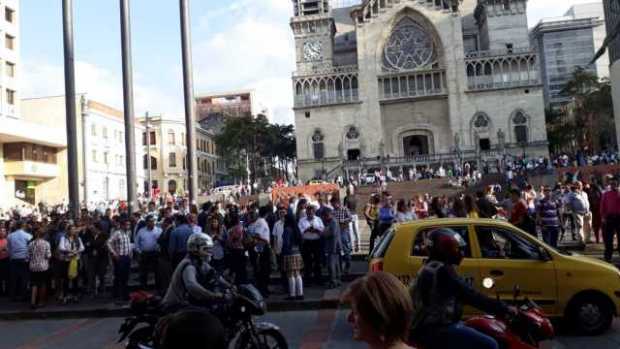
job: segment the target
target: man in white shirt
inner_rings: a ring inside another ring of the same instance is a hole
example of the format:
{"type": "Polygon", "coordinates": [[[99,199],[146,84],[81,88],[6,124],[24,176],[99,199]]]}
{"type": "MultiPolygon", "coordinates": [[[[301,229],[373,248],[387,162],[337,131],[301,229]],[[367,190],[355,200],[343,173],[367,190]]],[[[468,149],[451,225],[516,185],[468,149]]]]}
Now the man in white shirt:
{"type": "Polygon", "coordinates": [[[591,215],[589,200],[587,194],[583,190],[583,185],[581,182],[577,182],[573,185],[570,197],[571,208],[573,212],[576,230],[581,241],[584,244],[590,243],[592,214],[591,215]]]}
{"type": "Polygon", "coordinates": [[[163,230],[155,225],[155,218],[149,214],[146,218],[146,225],[138,231],[135,241],[135,249],[139,256],[140,281],[142,289],[146,289],[148,282],[148,275],[151,271],[155,277],[155,282],[157,289],[161,289],[160,281],[158,275],[158,261],[160,250],[158,240],[163,230]]]}
{"type": "Polygon", "coordinates": [[[255,243],[254,248],[257,258],[254,266],[256,274],[256,285],[263,296],[268,297],[270,293],[268,288],[271,271],[271,255],[272,253],[270,243],[270,230],[267,222],[264,218],[268,213],[268,211],[264,206],[260,211],[258,218],[256,211],[250,212],[249,216],[250,224],[248,227],[248,232],[253,238],[255,243]]]}
{"type": "Polygon", "coordinates": [[[302,255],[304,262],[304,268],[305,278],[307,283],[313,275],[315,283],[322,284],[321,266],[322,248],[320,239],[325,228],[322,220],[315,215],[315,208],[312,206],[308,206],[306,210],[306,217],[301,218],[298,224],[300,230],[303,236],[303,242],[302,255]]]}

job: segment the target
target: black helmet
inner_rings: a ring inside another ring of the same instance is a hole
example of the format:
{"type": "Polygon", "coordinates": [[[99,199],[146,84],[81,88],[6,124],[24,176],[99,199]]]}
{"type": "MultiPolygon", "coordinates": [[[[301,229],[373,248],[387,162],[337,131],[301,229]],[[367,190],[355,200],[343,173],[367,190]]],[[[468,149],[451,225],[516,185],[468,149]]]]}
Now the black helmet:
{"type": "Polygon", "coordinates": [[[430,251],[430,259],[440,261],[448,264],[459,265],[463,258],[463,249],[467,245],[463,238],[456,232],[454,230],[446,228],[440,228],[431,232],[428,237],[428,244],[430,251]]]}

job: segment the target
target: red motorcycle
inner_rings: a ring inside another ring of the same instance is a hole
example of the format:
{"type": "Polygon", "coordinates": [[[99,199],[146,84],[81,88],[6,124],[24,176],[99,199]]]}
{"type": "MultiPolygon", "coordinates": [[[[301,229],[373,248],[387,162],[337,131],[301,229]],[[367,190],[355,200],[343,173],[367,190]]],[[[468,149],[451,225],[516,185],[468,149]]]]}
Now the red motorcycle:
{"type": "MultiPolygon", "coordinates": [[[[497,341],[500,349],[539,349],[542,342],[553,339],[555,334],[553,326],[551,322],[540,307],[534,302],[525,298],[520,307],[517,315],[504,318],[500,318],[488,315],[479,316],[473,317],[465,321],[465,325],[491,337],[497,341]]],[[[483,287],[490,289],[494,287],[494,281],[488,278],[483,281],[483,287]]],[[[517,285],[514,290],[514,301],[517,303],[520,291],[517,285]]],[[[421,349],[418,345],[416,348],[421,349]]]]}

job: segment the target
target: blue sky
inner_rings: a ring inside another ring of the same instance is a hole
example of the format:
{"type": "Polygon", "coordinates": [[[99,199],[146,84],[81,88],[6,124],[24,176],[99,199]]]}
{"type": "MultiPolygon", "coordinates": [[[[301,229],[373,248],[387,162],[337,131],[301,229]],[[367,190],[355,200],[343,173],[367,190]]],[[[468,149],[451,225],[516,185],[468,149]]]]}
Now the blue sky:
{"type": "MultiPolygon", "coordinates": [[[[274,122],[293,122],[290,73],[295,67],[294,46],[288,22],[291,14],[291,0],[192,0],[191,4],[192,14],[192,33],[195,89],[196,93],[250,88],[254,88],[263,107],[268,109],[274,122]]],[[[182,117],[182,91],[178,0],[131,0],[136,110],[141,113],[147,110],[154,114],[163,113],[172,117],[182,117]]],[[[75,31],[78,90],[87,93],[92,98],[116,107],[122,107],[120,48],[120,33],[118,13],[119,0],[75,0],[75,31]]],[[[62,22],[60,0],[21,0],[21,17],[22,97],[63,94],[62,22]]],[[[530,26],[542,17],[562,15],[571,4],[591,2],[593,0],[529,0],[530,26]]]]}

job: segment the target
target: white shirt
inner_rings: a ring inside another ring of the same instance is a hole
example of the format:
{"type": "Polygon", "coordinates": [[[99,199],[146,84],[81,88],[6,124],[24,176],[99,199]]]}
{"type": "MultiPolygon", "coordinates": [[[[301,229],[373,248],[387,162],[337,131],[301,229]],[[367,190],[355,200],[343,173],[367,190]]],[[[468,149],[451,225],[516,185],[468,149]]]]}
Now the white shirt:
{"type": "Polygon", "coordinates": [[[304,240],[316,240],[320,239],[320,234],[313,232],[305,232],[311,227],[318,231],[322,233],[325,230],[322,220],[315,215],[311,220],[306,217],[301,218],[298,225],[301,232],[302,232],[304,240]]]}
{"type": "Polygon", "coordinates": [[[282,220],[278,220],[275,224],[273,229],[273,233],[274,251],[277,255],[281,254],[283,242],[282,238],[283,234],[284,226],[284,221],[282,220]]]}
{"type": "Polygon", "coordinates": [[[249,230],[252,235],[256,235],[268,243],[270,242],[270,232],[269,227],[265,219],[263,218],[258,218],[256,221],[249,226],[249,230]]]}

